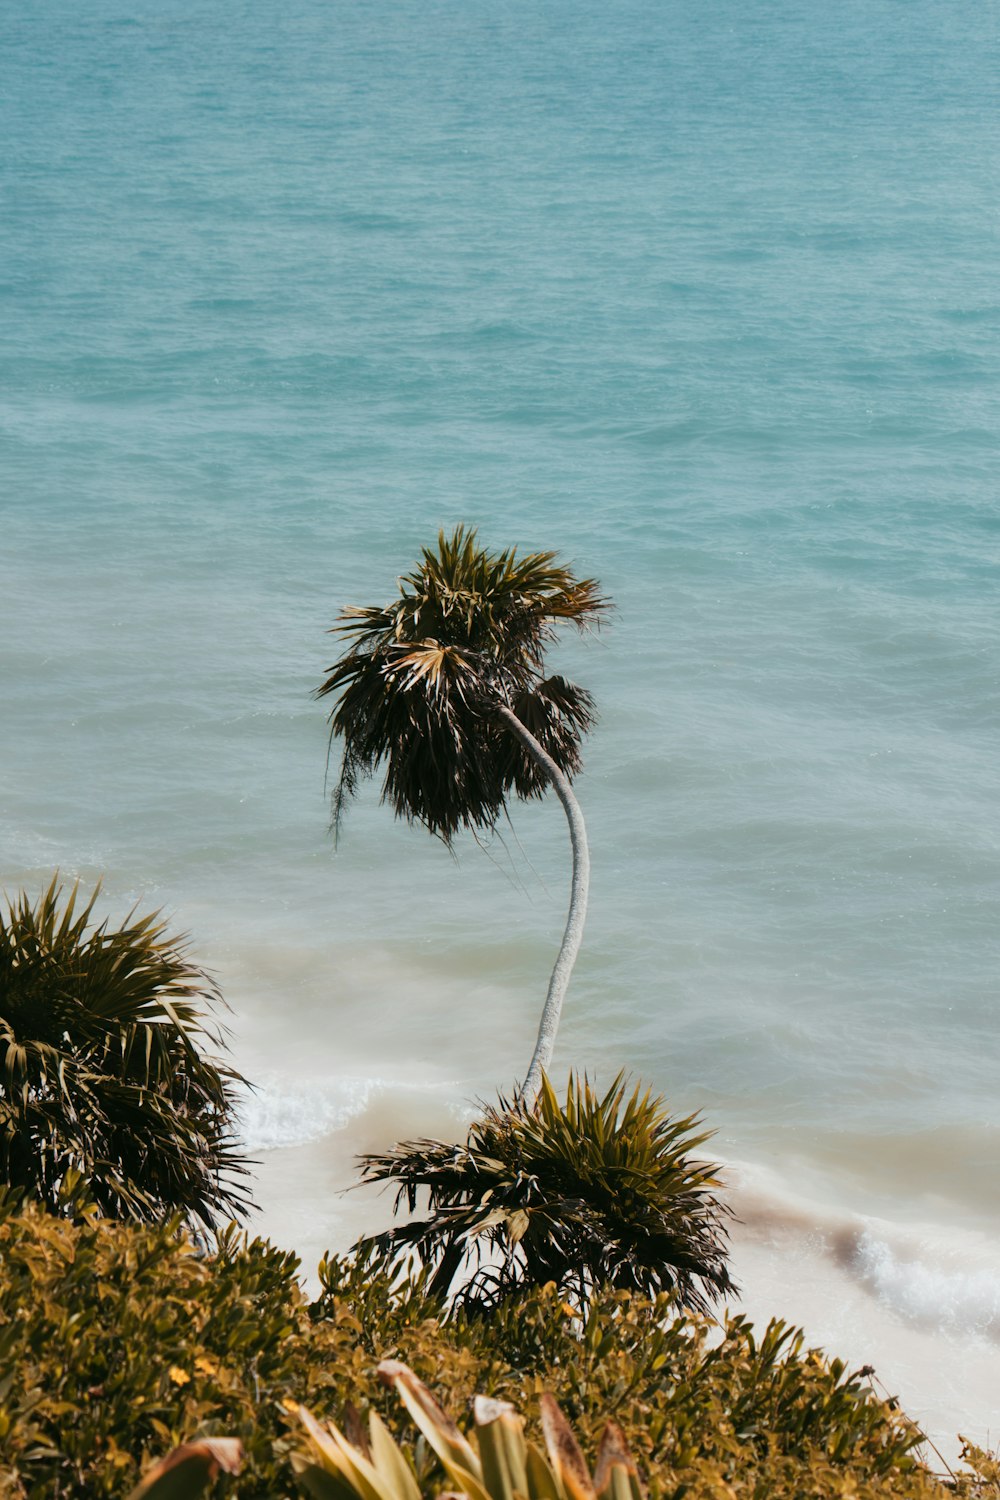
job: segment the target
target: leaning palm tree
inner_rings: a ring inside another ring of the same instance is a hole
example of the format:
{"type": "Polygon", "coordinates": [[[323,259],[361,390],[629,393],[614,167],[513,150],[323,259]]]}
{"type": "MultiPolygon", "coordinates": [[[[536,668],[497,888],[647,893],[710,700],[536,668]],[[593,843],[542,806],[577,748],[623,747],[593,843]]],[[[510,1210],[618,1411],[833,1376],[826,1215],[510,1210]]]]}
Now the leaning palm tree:
{"type": "Polygon", "coordinates": [[[532,1101],[551,1060],[563,1002],[582,937],[590,875],[585,823],[569,782],[581,767],[581,739],[594,721],[593,700],[583,688],[544,672],[545,651],[561,625],[587,626],[599,623],[610,607],[594,579],[578,579],[549,552],[518,555],[515,548],[493,553],[478,544],[475,531],[459,526],[449,538],[441,532],[436,550],[424,549],[418,566],[399,581],[399,597],[385,606],[345,609],[333,631],[350,643],[317,691],[317,696],[337,695],[330,719],[331,741],[343,739],[343,758],[333,801],[335,830],[360,781],[384,767],[383,796],[399,816],[422,824],[449,844],[461,829],[494,830],[512,794],[527,800],[554,788],[569,822],[573,864],[569,912],[522,1095],[532,1101]]]}
{"type": "Polygon", "coordinates": [[[251,1205],[240,1180],[248,1174],[232,1126],[241,1076],[205,1050],[222,1042],[207,1017],[220,998],[212,980],[187,957],[183,941],[169,936],[158,916],[130,914],[119,928],[92,919],[98,892],[82,903],[75,886],[65,898],[56,877],[35,903],[23,894],[0,912],[0,1182],[44,1203],[54,1213],[73,1213],[82,1198],[109,1216],[148,1221],[179,1211],[196,1230],[244,1213],[251,1205]]]}

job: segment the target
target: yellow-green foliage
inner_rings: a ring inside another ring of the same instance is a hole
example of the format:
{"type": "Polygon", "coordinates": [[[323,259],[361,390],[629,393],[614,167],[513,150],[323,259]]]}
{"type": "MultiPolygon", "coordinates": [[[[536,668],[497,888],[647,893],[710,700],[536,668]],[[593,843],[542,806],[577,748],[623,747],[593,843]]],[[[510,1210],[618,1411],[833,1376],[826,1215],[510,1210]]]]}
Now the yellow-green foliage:
{"type": "Polygon", "coordinates": [[[977,1500],[996,1500],[1000,1495],[1000,1452],[990,1453],[966,1441],[963,1451],[963,1462],[972,1473],[961,1473],[954,1484],[955,1492],[962,1497],[973,1497],[977,1500]]]}
{"type": "Polygon", "coordinates": [[[751,1500],[799,1500],[846,1496],[872,1500],[879,1496],[942,1500],[947,1491],[913,1457],[919,1433],[841,1364],[805,1348],[801,1332],[775,1321],[759,1336],[741,1316],[728,1319],[722,1339],[709,1318],[679,1313],[666,1295],[652,1301],[618,1292],[598,1298],[582,1328],[570,1307],[550,1288],[503,1306],[485,1323],[458,1315],[444,1331],[458,1358],[441,1368],[438,1348],[416,1329],[400,1328],[394,1350],[378,1340],[392,1324],[391,1299],[382,1281],[365,1279],[364,1268],[345,1260],[323,1266],[328,1302],[350,1304],[370,1353],[385,1351],[407,1361],[447,1408],[460,1411],[474,1390],[486,1391],[531,1414],[544,1391],[552,1393],[590,1451],[595,1451],[609,1416],[618,1423],[655,1500],[751,1500]]]}
{"type": "Polygon", "coordinates": [[[0,1208],[0,1494],[21,1500],[125,1496],[152,1463],[181,1441],[200,1436],[232,1436],[245,1445],[244,1472],[216,1492],[243,1498],[298,1496],[289,1454],[301,1445],[296,1411],[300,1401],[323,1420],[342,1420],[347,1406],[378,1408],[394,1435],[408,1437],[394,1399],[377,1385],[376,1366],[384,1356],[406,1362],[449,1410],[464,1415],[474,1391],[509,1400],[533,1422],[542,1391],[552,1392],[592,1454],[609,1416],[618,1423],[655,1500],[798,1500],[831,1497],[943,1500],[946,1493],[912,1457],[913,1432],[861,1383],[802,1347],[800,1337],[777,1325],[758,1336],[739,1318],[713,1343],[713,1325],[696,1315],[677,1317],[671,1303],[616,1293],[597,1298],[584,1328],[550,1288],[513,1300],[488,1320],[442,1322],[417,1283],[394,1289],[361,1263],[332,1261],[323,1268],[324,1293],[311,1305],[300,1289],[294,1256],[232,1236],[215,1256],[201,1256],[178,1229],[87,1220],[75,1225],[31,1208],[16,1212],[0,1208]]]}
{"type": "Polygon", "coordinates": [[[304,1397],[324,1411],[339,1401],[352,1356],[354,1338],[335,1321],[313,1326],[297,1281],[295,1258],[259,1242],[246,1246],[234,1239],[212,1258],[201,1257],[174,1221],[164,1227],[126,1226],[99,1219],[72,1225],[33,1207],[0,1216],[0,1370],[8,1372],[0,1381],[0,1495],[55,1500],[84,1496],[124,1496],[149,1466],[176,1445],[194,1436],[225,1435],[243,1440],[249,1485],[233,1485],[228,1493],[259,1494],[262,1477],[282,1495],[288,1445],[283,1401],[304,1397]]]}

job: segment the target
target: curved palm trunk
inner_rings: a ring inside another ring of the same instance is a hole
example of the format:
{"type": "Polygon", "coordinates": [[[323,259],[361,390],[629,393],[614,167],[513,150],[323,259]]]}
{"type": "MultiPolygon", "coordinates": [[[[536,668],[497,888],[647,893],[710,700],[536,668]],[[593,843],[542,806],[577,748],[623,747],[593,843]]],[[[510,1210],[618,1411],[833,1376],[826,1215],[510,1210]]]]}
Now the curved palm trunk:
{"type": "Polygon", "coordinates": [[[550,979],[533,1055],[520,1095],[531,1104],[537,1098],[541,1085],[542,1072],[550,1067],[563,1003],[571,974],[582,941],[589,887],[589,853],[583,816],[568,779],[534,736],[505,704],[497,704],[497,715],[518,738],[534,761],[546,774],[563,806],[569,826],[573,861],[572,881],[568,916],[560,949],[550,979]]]}

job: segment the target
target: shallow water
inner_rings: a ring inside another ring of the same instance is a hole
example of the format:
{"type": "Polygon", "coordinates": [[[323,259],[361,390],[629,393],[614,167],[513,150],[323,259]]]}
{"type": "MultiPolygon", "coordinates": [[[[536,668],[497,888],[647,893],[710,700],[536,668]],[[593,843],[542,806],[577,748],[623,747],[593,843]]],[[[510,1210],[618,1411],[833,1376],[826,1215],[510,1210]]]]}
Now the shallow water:
{"type": "Polygon", "coordinates": [[[0,217],[0,441],[4,586],[0,600],[0,875],[7,887],[104,873],[108,906],[165,905],[224,984],[237,1060],[263,1086],[246,1113],[270,1227],[311,1256],[357,1227],[356,1200],[335,1198],[357,1145],[449,1121],[524,1071],[566,896],[566,839],[557,804],[517,809],[502,841],[448,853],[363,797],[335,855],[326,831],[324,713],[309,697],[335,647],[324,634],[342,603],[380,601],[438,527],[468,520],[492,543],[556,548],[603,580],[619,611],[602,636],[567,642],[558,666],[593,688],[603,713],[579,786],[592,838],[594,884],[588,933],[561,1035],[558,1068],[636,1069],[684,1111],[701,1108],[754,1204],[741,1253],[835,1347],[872,1362],[941,1432],[987,1428],[1000,1370],[995,1007],[998,969],[997,356],[995,15],[968,2],[711,4],[393,5],[290,0],[281,17],[257,0],[210,12],[185,0],[97,0],[84,11],[59,1],[1,21],[4,210],[0,217]],[[939,1393],[962,1368],[979,1371],[958,1412],[939,1393]]]}

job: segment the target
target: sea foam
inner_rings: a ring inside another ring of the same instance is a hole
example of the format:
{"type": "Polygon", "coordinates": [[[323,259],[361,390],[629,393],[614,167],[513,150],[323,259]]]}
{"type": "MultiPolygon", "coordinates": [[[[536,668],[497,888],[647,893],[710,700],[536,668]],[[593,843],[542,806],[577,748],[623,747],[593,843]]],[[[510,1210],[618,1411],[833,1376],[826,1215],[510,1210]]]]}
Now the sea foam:
{"type": "Polygon", "coordinates": [[[312,1143],[345,1128],[352,1118],[363,1112],[376,1092],[385,1086],[378,1080],[367,1078],[342,1078],[330,1081],[302,1080],[294,1083],[274,1077],[260,1082],[243,1094],[238,1109],[238,1132],[244,1148],[251,1153],[268,1152],[312,1143]]]}
{"type": "Polygon", "coordinates": [[[852,1270],[877,1299],[912,1324],[942,1332],[976,1335],[1000,1344],[1000,1263],[991,1269],[976,1263],[982,1258],[970,1246],[966,1247],[967,1260],[962,1264],[962,1243],[927,1247],[923,1259],[866,1228],[858,1237],[852,1270]]]}
{"type": "Polygon", "coordinates": [[[340,1076],[328,1079],[292,1078],[286,1075],[266,1074],[251,1087],[242,1090],[237,1109],[237,1130],[242,1146],[251,1153],[267,1153],[289,1148],[311,1145],[355,1127],[352,1134],[363,1132],[362,1119],[369,1117],[369,1128],[388,1132],[383,1144],[392,1144],[388,1137],[396,1123],[404,1134],[420,1127],[412,1123],[427,1116],[444,1121],[449,1133],[459,1132],[474,1110],[472,1105],[456,1096],[454,1083],[428,1083],[373,1076],[340,1076]]]}

